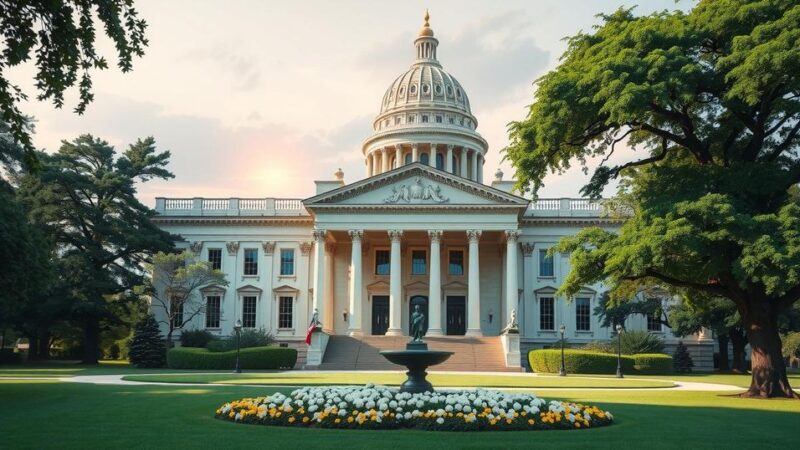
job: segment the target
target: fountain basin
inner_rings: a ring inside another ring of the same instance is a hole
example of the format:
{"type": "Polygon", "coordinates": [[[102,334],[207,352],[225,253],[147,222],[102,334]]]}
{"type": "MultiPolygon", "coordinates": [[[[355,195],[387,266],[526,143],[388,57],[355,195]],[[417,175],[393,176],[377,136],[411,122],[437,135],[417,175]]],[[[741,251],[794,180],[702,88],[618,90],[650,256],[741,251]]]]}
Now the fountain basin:
{"type": "Polygon", "coordinates": [[[380,354],[393,364],[401,365],[407,367],[407,380],[401,384],[400,391],[413,393],[430,392],[434,391],[433,386],[426,379],[427,374],[426,370],[428,367],[440,364],[448,359],[454,352],[418,349],[407,350],[389,351],[381,351],[380,354]]]}

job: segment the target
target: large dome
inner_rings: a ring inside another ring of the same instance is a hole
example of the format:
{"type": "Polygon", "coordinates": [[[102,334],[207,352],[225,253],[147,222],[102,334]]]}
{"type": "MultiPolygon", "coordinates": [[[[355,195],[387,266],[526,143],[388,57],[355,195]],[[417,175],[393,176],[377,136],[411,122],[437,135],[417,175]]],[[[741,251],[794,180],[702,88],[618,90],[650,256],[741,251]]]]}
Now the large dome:
{"type": "Polygon", "coordinates": [[[476,130],[477,120],[472,114],[468,97],[462,85],[443,68],[437,57],[438,42],[429,24],[427,11],[424,25],[414,42],[416,57],[411,67],[393,81],[382,98],[380,110],[373,123],[373,135],[365,141],[362,150],[366,158],[367,175],[372,176],[412,162],[421,162],[476,181],[482,181],[482,170],[488,145],[476,130]]]}

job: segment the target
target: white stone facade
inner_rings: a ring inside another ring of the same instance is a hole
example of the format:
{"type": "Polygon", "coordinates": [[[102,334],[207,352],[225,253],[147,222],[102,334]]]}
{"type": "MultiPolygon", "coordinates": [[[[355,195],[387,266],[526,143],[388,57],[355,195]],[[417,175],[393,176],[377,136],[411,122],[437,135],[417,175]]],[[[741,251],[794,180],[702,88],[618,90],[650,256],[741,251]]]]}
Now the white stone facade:
{"type": "MultiPolygon", "coordinates": [[[[367,178],[346,185],[340,170],[333,180],[317,181],[317,195],[307,199],[243,198],[219,199],[157,199],[155,221],[165,230],[183,237],[182,245],[195,251],[200,259],[209,259],[209,250],[221,252],[221,267],[231,285],[203,290],[202,296],[220,296],[219,325],[211,330],[222,335],[231,335],[234,322],[248,314],[248,325],[272,331],[280,340],[303,340],[315,309],[326,333],[357,336],[368,334],[407,335],[410,308],[417,303],[427,309],[428,335],[500,336],[511,322],[518,324],[520,342],[506,344],[509,364],[525,364],[526,350],[557,343],[559,325],[565,325],[568,342],[577,343],[611,339],[612,331],[601,327],[594,313],[603,285],[588,286],[572,301],[553,296],[569,271],[568,256],[556,254],[551,261],[540,255],[560,239],[587,226],[617,227],[621,224],[605,216],[601,202],[578,199],[541,199],[533,202],[510,193],[513,181],[503,180],[500,171],[490,185],[483,183],[483,163],[488,146],[475,129],[477,123],[461,84],[443,70],[436,57],[437,43],[427,22],[415,42],[417,59],[409,70],[395,80],[385,94],[372,134],[363,145],[367,178]]],[[[713,346],[709,336],[703,335],[683,341],[704,348],[713,346]]],[[[645,318],[631,318],[627,328],[647,328],[645,318]]],[[[194,320],[193,328],[206,328],[206,317],[201,314],[194,320]]],[[[677,342],[669,333],[664,333],[668,343],[677,342]]]]}

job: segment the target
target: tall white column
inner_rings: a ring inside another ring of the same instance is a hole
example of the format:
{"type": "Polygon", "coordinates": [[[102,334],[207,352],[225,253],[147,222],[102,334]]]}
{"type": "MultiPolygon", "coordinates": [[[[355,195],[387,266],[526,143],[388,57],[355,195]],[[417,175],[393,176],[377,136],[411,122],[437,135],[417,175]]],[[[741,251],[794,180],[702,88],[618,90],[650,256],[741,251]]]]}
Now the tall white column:
{"type": "Polygon", "coordinates": [[[469,148],[462,147],[460,161],[460,176],[466,178],[468,177],[468,167],[467,165],[469,148]]]}
{"type": "Polygon", "coordinates": [[[379,174],[380,172],[379,159],[379,155],[377,150],[372,151],[373,169],[373,176],[379,174]]]}
{"type": "Polygon", "coordinates": [[[418,144],[412,144],[412,162],[418,162],[419,160],[419,153],[418,144]]]}
{"type": "Polygon", "coordinates": [[[471,170],[470,179],[474,181],[477,181],[478,179],[477,175],[478,171],[478,159],[479,151],[476,150],[472,152],[471,165],[471,170]]]}
{"type": "Polygon", "coordinates": [[[478,162],[477,180],[479,183],[483,183],[483,175],[485,160],[483,155],[479,153],[478,162]]]}
{"type": "Polygon", "coordinates": [[[468,288],[467,325],[466,336],[482,336],[480,324],[480,282],[479,259],[479,242],[481,234],[481,230],[467,230],[467,236],[469,241],[468,264],[468,288]]]}
{"type": "Polygon", "coordinates": [[[512,315],[518,317],[518,299],[519,295],[518,290],[518,261],[517,254],[518,240],[520,233],[518,230],[505,230],[506,240],[506,290],[504,326],[509,326],[511,321],[512,315]]]}
{"type": "Polygon", "coordinates": [[[433,143],[430,144],[429,157],[429,165],[433,167],[436,167],[436,162],[437,144],[433,143]]]}
{"type": "Polygon", "coordinates": [[[316,309],[318,313],[318,318],[322,323],[323,329],[330,328],[330,324],[324,323],[326,318],[325,311],[325,269],[324,265],[325,259],[325,246],[326,230],[317,229],[313,231],[314,245],[314,260],[313,309],[316,309]]]}
{"type": "MultiPolygon", "coordinates": [[[[330,334],[334,334],[335,326],[335,318],[334,283],[335,275],[334,271],[335,267],[334,262],[334,258],[336,245],[332,242],[325,243],[325,262],[324,264],[326,273],[324,282],[325,290],[324,302],[325,304],[324,308],[323,331],[329,332],[330,334]]],[[[322,311],[319,316],[323,316],[322,311]]]]}
{"type": "Polygon", "coordinates": [[[427,335],[432,336],[438,336],[443,334],[441,326],[441,305],[442,301],[441,296],[441,279],[440,250],[440,243],[442,235],[442,231],[438,230],[429,230],[428,233],[430,240],[430,267],[428,312],[429,318],[427,335]]]}
{"type": "Polygon", "coordinates": [[[453,152],[453,145],[447,145],[447,151],[446,155],[445,168],[448,173],[454,173],[453,162],[452,164],[453,152]]]}
{"type": "Polygon", "coordinates": [[[387,336],[403,336],[401,323],[402,305],[402,284],[401,269],[401,248],[402,230],[389,230],[388,233],[391,241],[390,264],[390,290],[389,301],[390,305],[389,318],[389,327],[386,333],[387,336]]]}
{"type": "Polygon", "coordinates": [[[348,334],[351,336],[359,336],[363,334],[361,326],[362,316],[362,254],[361,243],[363,236],[363,230],[349,230],[348,233],[351,238],[352,244],[351,250],[350,285],[349,309],[348,324],[348,334]]]}
{"type": "Polygon", "coordinates": [[[395,168],[398,168],[404,165],[403,157],[402,152],[402,146],[399,144],[395,146],[395,168]]]}
{"type": "MultiPolygon", "coordinates": [[[[534,247],[533,243],[528,242],[524,242],[519,245],[523,256],[523,295],[519,310],[517,312],[520,334],[524,335],[527,331],[526,326],[528,316],[528,312],[525,305],[535,305],[532,297],[534,288],[534,279],[533,275],[534,265],[533,251],[534,247]]],[[[532,308],[530,319],[536,324],[534,314],[537,308],[532,308]]]]}
{"type": "Polygon", "coordinates": [[[384,173],[389,171],[390,170],[390,166],[389,161],[390,161],[389,154],[389,149],[387,148],[383,148],[381,152],[382,166],[382,172],[384,173]]]}
{"type": "Polygon", "coordinates": [[[369,177],[373,176],[372,154],[368,154],[366,158],[366,171],[367,177],[369,177]]]}

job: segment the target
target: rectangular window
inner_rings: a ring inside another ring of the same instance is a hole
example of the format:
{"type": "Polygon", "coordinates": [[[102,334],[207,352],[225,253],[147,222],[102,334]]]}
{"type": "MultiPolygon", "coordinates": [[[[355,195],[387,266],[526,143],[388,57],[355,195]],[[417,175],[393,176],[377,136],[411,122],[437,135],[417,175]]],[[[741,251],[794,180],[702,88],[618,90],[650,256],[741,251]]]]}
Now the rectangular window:
{"type": "Polygon", "coordinates": [[[377,250],[375,253],[375,274],[380,275],[388,275],[390,272],[390,250],[377,250]]]}
{"type": "Polygon", "coordinates": [[[590,298],[576,298],[575,302],[576,310],[576,330],[581,331],[590,331],[590,321],[591,317],[590,304],[590,298]]]}
{"type": "Polygon", "coordinates": [[[257,249],[244,249],[244,275],[252,276],[258,274],[258,254],[257,249]]]}
{"type": "Polygon", "coordinates": [[[220,296],[206,296],[206,328],[220,328],[220,310],[221,302],[220,296]]]}
{"type": "Polygon", "coordinates": [[[429,116],[425,115],[422,116],[422,121],[423,123],[427,123],[429,118],[429,116]]]}
{"type": "Polygon", "coordinates": [[[554,272],[553,257],[548,255],[548,250],[539,250],[539,277],[554,277],[554,272]]]}
{"type": "Polygon", "coordinates": [[[170,315],[173,328],[181,328],[183,324],[184,303],[179,296],[170,296],[170,315]]]}
{"type": "Polygon", "coordinates": [[[412,250],[412,264],[411,271],[412,275],[422,275],[426,274],[426,250],[412,250]]]}
{"type": "Polygon", "coordinates": [[[279,304],[278,327],[284,329],[293,328],[293,297],[281,296],[279,299],[279,304]]]}
{"type": "Polygon", "coordinates": [[[656,312],[647,315],[647,330],[653,332],[661,332],[662,328],[660,318],[660,312],[656,312]]]}
{"type": "Polygon", "coordinates": [[[460,276],[464,274],[464,252],[459,250],[453,250],[449,252],[448,274],[453,275],[460,276]]]}
{"type": "Polygon", "coordinates": [[[540,330],[555,330],[554,322],[554,298],[550,297],[542,297],[539,299],[540,307],[540,330]]]}
{"type": "Polygon", "coordinates": [[[395,124],[400,124],[401,122],[401,117],[396,117],[395,120],[395,124]]]}
{"type": "Polygon", "coordinates": [[[256,328],[256,312],[257,296],[244,296],[242,302],[242,328],[256,328]]]}
{"type": "Polygon", "coordinates": [[[222,254],[222,249],[208,249],[208,261],[210,262],[212,270],[221,270],[222,254]]]}
{"type": "Polygon", "coordinates": [[[443,121],[443,117],[439,115],[438,115],[435,117],[436,123],[442,123],[443,121]]]}
{"type": "Polygon", "coordinates": [[[295,259],[294,255],[295,255],[294,249],[281,249],[280,275],[294,275],[295,273],[294,265],[295,259]]]}
{"type": "Polygon", "coordinates": [[[407,118],[407,123],[414,123],[415,119],[416,118],[412,115],[407,118]]]}

